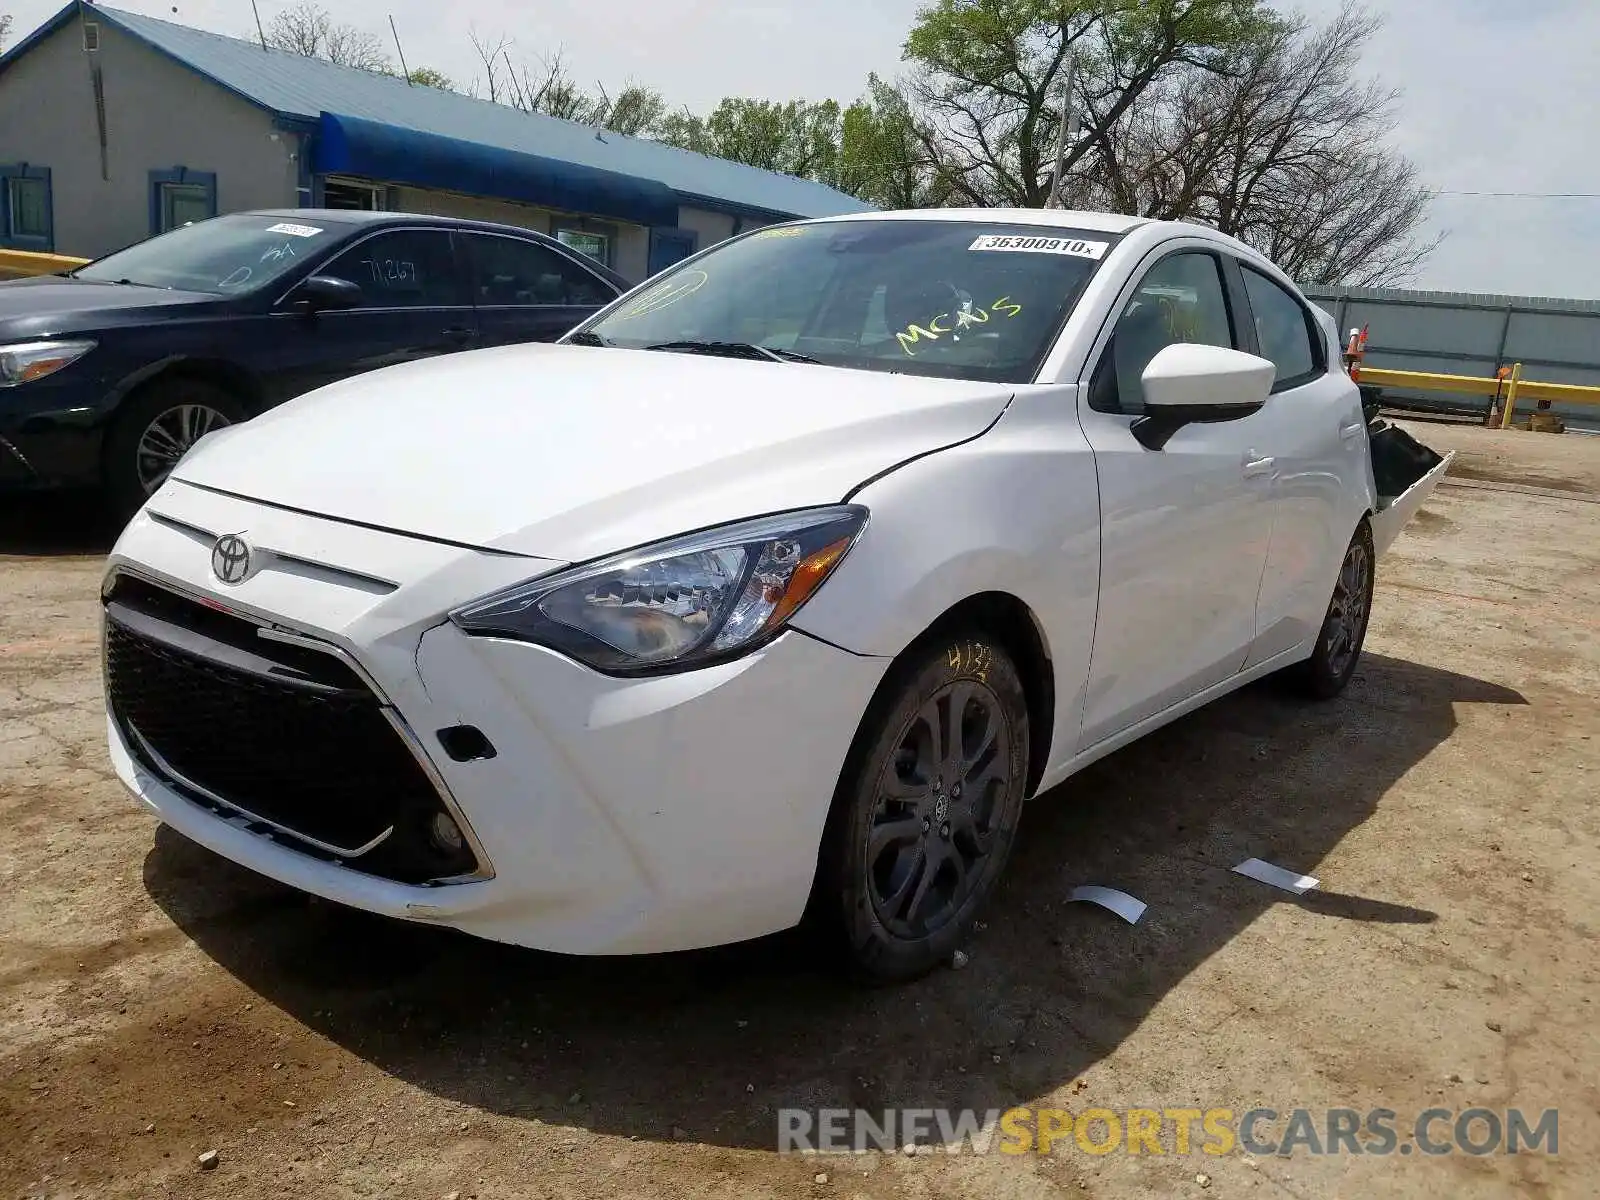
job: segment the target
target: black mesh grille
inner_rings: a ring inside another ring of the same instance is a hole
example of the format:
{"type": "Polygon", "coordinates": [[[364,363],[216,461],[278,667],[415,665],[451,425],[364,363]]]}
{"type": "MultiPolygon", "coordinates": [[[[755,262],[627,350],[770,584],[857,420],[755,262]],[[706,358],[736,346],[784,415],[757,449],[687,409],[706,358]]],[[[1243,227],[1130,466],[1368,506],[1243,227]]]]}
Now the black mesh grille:
{"type": "MultiPolygon", "coordinates": [[[[444,808],[436,789],[361,679],[335,656],[258,638],[254,625],[126,577],[109,595],[106,617],[106,680],[111,709],[141,756],[140,737],[177,776],[248,812],[320,842],[348,849],[364,846],[392,827],[394,831],[375,849],[349,860],[297,841],[297,848],[339,859],[354,869],[410,883],[473,871],[477,865],[466,848],[454,853],[438,848],[429,835],[430,823],[444,808]]],[[[144,765],[162,775],[162,764],[150,759],[144,765]]]]}

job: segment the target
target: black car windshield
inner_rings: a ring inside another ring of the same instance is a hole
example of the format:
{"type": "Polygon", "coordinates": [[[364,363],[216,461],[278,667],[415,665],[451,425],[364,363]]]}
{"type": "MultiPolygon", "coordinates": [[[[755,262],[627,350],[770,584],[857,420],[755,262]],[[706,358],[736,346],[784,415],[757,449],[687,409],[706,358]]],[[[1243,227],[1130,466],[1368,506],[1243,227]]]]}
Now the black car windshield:
{"type": "Polygon", "coordinates": [[[771,227],[729,242],[695,261],[668,271],[645,289],[568,336],[578,341],[634,348],[723,351],[759,346],[789,364],[810,360],[834,366],[1001,382],[1026,382],[1032,379],[1085,285],[1116,239],[1111,235],[1057,227],[920,219],[857,220],[771,227]]]}
{"type": "Polygon", "coordinates": [[[75,278],[226,295],[247,293],[268,284],[297,267],[319,259],[349,232],[349,224],[281,216],[234,214],[194,223],[118,251],[72,272],[75,278]]]}

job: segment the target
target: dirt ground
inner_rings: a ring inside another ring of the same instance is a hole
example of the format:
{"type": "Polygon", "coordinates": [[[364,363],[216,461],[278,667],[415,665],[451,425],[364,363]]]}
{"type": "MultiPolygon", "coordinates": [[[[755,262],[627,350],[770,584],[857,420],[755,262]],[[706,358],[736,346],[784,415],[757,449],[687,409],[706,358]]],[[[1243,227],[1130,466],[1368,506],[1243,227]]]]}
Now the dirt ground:
{"type": "Polygon", "coordinates": [[[1002,893],[970,945],[971,964],[902,990],[854,992],[816,970],[790,939],[667,959],[573,962],[337,910],[250,875],[161,829],[123,794],[107,766],[96,642],[96,583],[104,540],[74,505],[42,501],[0,508],[0,1157],[0,1197],[894,1197],[1592,1197],[1600,1194],[1600,703],[1600,440],[1427,424],[1410,426],[1431,445],[1462,451],[1454,470],[1384,561],[1366,659],[1347,695],[1321,707],[1290,700],[1269,683],[1247,689],[1109,759],[1031,807],[1002,893]],[[1393,1109],[1405,1144],[1397,1155],[1090,1155],[1069,1141],[1052,1154],[799,1156],[776,1153],[779,1107],[956,1107],[1393,1109]],[[1424,1109],[1559,1110],[1559,1153],[1411,1155],[1404,1133],[1424,1109]],[[1319,876],[1322,886],[1299,899],[1229,873],[1249,855],[1319,876]],[[1150,905],[1138,926],[1065,898],[1081,882],[1122,887],[1150,905]]]}

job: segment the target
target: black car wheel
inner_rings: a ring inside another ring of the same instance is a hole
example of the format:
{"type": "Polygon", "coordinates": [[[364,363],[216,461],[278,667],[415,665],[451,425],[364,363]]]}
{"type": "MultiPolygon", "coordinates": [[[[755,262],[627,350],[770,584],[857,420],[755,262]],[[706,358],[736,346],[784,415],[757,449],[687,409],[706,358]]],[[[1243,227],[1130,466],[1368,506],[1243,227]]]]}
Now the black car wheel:
{"type": "Polygon", "coordinates": [[[231,395],[216,386],[201,380],[179,379],[157,383],[138,394],[118,417],[106,448],[106,485],[117,516],[126,520],[162,485],[183,456],[207,433],[249,419],[245,407],[231,395]]]}
{"type": "Polygon", "coordinates": [[[1359,662],[1370,618],[1375,580],[1375,553],[1370,526],[1364,520],[1347,548],[1319,636],[1311,657],[1294,670],[1294,679],[1302,691],[1316,699],[1330,699],[1339,695],[1349,683],[1359,662]]]}
{"type": "Polygon", "coordinates": [[[1000,877],[1013,842],[1025,794],[1029,743],[1028,712],[1019,673],[1003,649],[984,634],[970,634],[935,641],[902,665],[863,724],[840,785],[826,832],[812,914],[848,966],[867,980],[886,982],[915,978],[951,956],[1000,877]]]}

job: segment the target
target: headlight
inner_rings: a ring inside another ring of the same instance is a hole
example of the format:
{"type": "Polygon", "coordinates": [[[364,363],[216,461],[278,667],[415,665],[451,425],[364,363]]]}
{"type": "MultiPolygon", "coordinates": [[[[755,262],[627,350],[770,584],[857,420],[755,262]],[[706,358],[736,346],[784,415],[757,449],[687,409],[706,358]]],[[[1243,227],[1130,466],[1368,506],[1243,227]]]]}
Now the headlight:
{"type": "Polygon", "coordinates": [[[63,340],[20,343],[0,346],[0,387],[11,387],[45,377],[73,363],[94,348],[96,344],[93,340],[63,340]]]}
{"type": "Polygon", "coordinates": [[[560,651],[596,669],[612,674],[637,674],[709,663],[752,650],[775,636],[837,566],[864,528],[868,512],[860,506],[842,505],[756,519],[658,543],[526,583],[453,612],[450,618],[467,633],[532,641],[560,651]]]}

